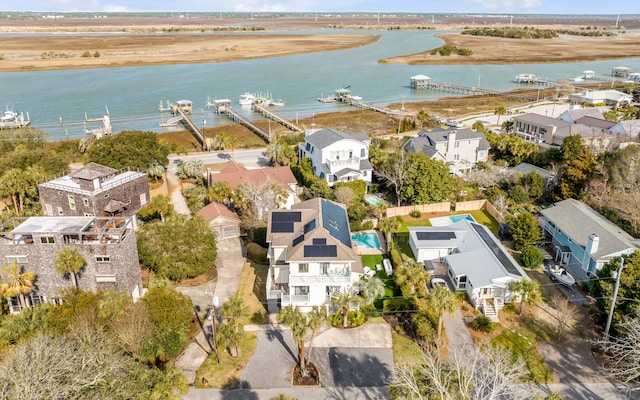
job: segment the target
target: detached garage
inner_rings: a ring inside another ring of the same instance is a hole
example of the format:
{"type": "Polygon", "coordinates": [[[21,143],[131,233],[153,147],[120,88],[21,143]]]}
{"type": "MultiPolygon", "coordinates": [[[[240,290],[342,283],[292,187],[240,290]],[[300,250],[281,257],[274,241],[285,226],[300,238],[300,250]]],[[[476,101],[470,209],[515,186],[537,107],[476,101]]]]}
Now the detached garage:
{"type": "Polygon", "coordinates": [[[444,226],[442,227],[408,227],[409,233],[409,244],[413,252],[416,261],[421,262],[435,260],[439,260],[455,251],[462,239],[468,233],[464,230],[455,228],[451,226],[444,226]]]}
{"type": "Polygon", "coordinates": [[[228,208],[224,205],[219,203],[210,203],[195,214],[205,219],[208,223],[211,230],[216,234],[219,239],[236,238],[240,236],[240,219],[236,213],[228,208]]]}

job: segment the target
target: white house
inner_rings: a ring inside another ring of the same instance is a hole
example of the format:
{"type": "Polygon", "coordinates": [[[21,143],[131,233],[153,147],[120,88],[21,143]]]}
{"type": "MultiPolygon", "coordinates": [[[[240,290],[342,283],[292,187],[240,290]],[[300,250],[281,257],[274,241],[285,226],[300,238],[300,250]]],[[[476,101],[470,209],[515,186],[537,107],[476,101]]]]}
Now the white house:
{"type": "Polygon", "coordinates": [[[604,104],[608,106],[618,106],[624,103],[631,104],[633,99],[631,95],[617,90],[609,89],[611,90],[594,90],[586,91],[580,94],[576,94],[570,95],[570,100],[580,103],[591,104],[604,104]]]}
{"type": "Polygon", "coordinates": [[[267,230],[269,269],[267,277],[266,288],[269,312],[277,312],[280,307],[291,305],[301,307],[303,311],[309,311],[311,307],[329,304],[332,293],[349,291],[352,284],[359,280],[362,272],[362,266],[354,252],[346,209],[344,205],[320,198],[315,198],[293,205],[289,211],[274,210],[269,214],[267,230]]]}
{"type": "Polygon", "coordinates": [[[433,261],[443,262],[447,267],[447,274],[457,291],[464,291],[467,295],[474,307],[482,310],[485,315],[492,317],[497,316],[497,311],[503,307],[504,303],[516,300],[517,294],[512,293],[507,289],[510,283],[517,280],[528,279],[527,275],[494,235],[483,225],[464,219],[448,226],[430,227],[409,227],[409,243],[418,262],[433,261]]]}
{"type": "Polygon", "coordinates": [[[419,136],[415,138],[411,138],[403,147],[406,151],[423,153],[432,158],[446,162],[449,166],[452,173],[457,174],[462,171],[468,170],[475,167],[476,163],[482,161],[487,161],[490,147],[485,137],[482,132],[478,132],[468,129],[460,129],[450,128],[445,130],[440,128],[436,128],[429,132],[423,131],[419,132],[419,136]]]}
{"type": "Polygon", "coordinates": [[[345,182],[357,180],[362,180],[369,184],[371,183],[373,169],[368,158],[368,149],[371,141],[366,133],[346,134],[336,129],[323,129],[305,131],[305,141],[299,145],[299,159],[306,157],[311,160],[313,171],[315,175],[328,182],[329,186],[333,186],[337,182],[345,182]]]}
{"type": "Polygon", "coordinates": [[[566,199],[540,211],[540,224],[546,235],[550,238],[555,251],[555,259],[560,263],[569,267],[574,274],[581,279],[588,279],[590,275],[601,269],[605,263],[618,256],[631,253],[639,248],[639,241],[627,233],[583,202],[573,199],[566,199]]]}

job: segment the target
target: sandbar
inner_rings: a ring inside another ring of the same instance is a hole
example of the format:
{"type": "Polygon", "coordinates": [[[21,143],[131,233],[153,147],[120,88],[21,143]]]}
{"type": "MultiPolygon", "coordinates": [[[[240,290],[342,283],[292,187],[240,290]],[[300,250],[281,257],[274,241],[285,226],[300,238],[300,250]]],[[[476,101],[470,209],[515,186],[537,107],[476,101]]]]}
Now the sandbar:
{"type": "Polygon", "coordinates": [[[455,34],[446,34],[438,35],[447,45],[471,49],[473,53],[469,56],[453,55],[449,56],[431,55],[431,49],[427,49],[423,52],[393,57],[379,60],[380,63],[399,63],[420,65],[435,64],[449,65],[456,64],[521,64],[588,61],[634,58],[640,57],[640,35],[636,32],[631,33],[622,33],[612,37],[601,37],[587,38],[579,36],[563,35],[553,39],[513,39],[455,34]]]}

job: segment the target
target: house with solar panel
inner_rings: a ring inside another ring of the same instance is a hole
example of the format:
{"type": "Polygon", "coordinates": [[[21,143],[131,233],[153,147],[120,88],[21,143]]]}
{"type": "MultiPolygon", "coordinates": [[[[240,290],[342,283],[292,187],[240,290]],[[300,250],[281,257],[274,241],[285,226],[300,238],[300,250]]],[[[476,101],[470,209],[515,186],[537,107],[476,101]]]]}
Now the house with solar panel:
{"type": "Polygon", "coordinates": [[[369,161],[368,150],[371,141],[366,133],[357,133],[349,134],[333,129],[318,129],[305,131],[305,141],[299,144],[298,155],[300,160],[305,157],[311,160],[313,173],[332,186],[337,182],[347,182],[361,179],[370,185],[372,179],[373,168],[369,161]]]}
{"type": "Polygon", "coordinates": [[[462,220],[447,226],[421,227],[409,227],[409,243],[417,261],[425,263],[433,262],[442,263],[446,266],[447,275],[455,290],[465,292],[474,307],[481,310],[488,317],[497,318],[497,312],[503,307],[505,302],[518,301],[518,294],[510,292],[508,288],[511,282],[529,278],[515,260],[486,226],[466,219],[462,220]]]}
{"type": "Polygon", "coordinates": [[[300,203],[294,204],[290,210],[274,210],[270,212],[268,219],[267,233],[269,269],[267,277],[266,288],[269,312],[273,313],[278,312],[280,308],[289,305],[298,306],[304,311],[308,311],[314,306],[321,306],[329,303],[332,294],[349,290],[362,274],[362,266],[353,249],[346,208],[344,205],[321,198],[315,198],[300,203]]]}

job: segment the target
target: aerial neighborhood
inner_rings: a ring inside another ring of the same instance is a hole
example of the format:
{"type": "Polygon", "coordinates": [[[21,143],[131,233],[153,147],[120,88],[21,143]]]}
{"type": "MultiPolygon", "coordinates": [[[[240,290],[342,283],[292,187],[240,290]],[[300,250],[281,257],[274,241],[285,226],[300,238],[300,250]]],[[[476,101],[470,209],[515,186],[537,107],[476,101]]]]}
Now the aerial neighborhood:
{"type": "MultiPolygon", "coordinates": [[[[608,60],[629,62],[600,72],[586,70],[577,78],[547,79],[522,70],[505,90],[495,90],[479,77],[473,87],[421,74],[404,77],[401,101],[367,102],[347,84],[315,103],[324,111],[298,117],[299,109],[272,95],[246,92],[239,99],[208,98],[206,104],[177,98],[159,105],[160,123],[122,122],[107,108],[103,118],[88,118],[76,126],[62,118],[50,125],[7,107],[0,126],[0,395],[4,399],[515,399],[630,399],[639,397],[640,297],[640,58],[640,54],[613,51],[608,60]],[[82,135],[68,137],[70,127],[82,135]],[[49,133],[64,127],[64,136],[49,133]]],[[[398,55],[372,63],[378,70],[395,63],[420,64],[432,75],[443,67],[498,63],[479,49],[508,48],[520,68],[538,42],[573,41],[577,58],[548,59],[557,63],[591,60],[585,52],[597,41],[630,38],[620,21],[571,16],[550,30],[544,14],[514,25],[514,17],[480,29],[469,15],[446,16],[445,46],[401,57],[406,51],[368,37],[372,29],[386,40],[409,33],[431,36],[445,31],[433,15],[416,20],[413,15],[291,15],[285,22],[277,15],[157,15],[20,13],[11,18],[0,9],[0,21],[24,21],[18,37],[52,29],[100,29],[120,36],[149,57],[163,56],[137,72],[143,75],[162,64],[179,64],[151,36],[138,43],[138,29],[182,41],[183,72],[204,61],[196,53],[218,58],[210,65],[233,62],[248,75],[250,60],[262,65],[243,40],[248,25],[258,44],[270,24],[328,29],[300,48],[278,34],[268,60],[299,53],[357,52],[359,46],[379,46],[398,55]],[[203,47],[202,36],[229,38],[215,51],[203,47]]],[[[142,68],[125,53],[97,47],[80,52],[73,39],[65,56],[51,52],[34,57],[34,74],[46,74],[48,69],[92,70],[109,57],[124,70],[142,68]]],[[[0,56],[0,71],[13,65],[21,56],[0,56]]],[[[303,69],[292,68],[291,81],[303,69]]]]}

